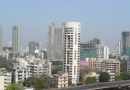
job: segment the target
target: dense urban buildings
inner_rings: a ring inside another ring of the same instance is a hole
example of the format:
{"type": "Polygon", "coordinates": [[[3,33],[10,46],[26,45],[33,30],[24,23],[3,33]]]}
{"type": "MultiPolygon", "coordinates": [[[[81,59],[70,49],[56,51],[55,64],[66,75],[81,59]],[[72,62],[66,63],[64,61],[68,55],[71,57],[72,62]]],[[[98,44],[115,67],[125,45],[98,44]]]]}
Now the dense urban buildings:
{"type": "Polygon", "coordinates": [[[13,33],[12,38],[12,48],[14,52],[20,52],[21,50],[21,26],[20,25],[18,26],[13,26],[12,31],[12,35],[13,33]]]}
{"type": "Polygon", "coordinates": [[[79,68],[80,64],[79,66],[80,56],[80,38],[81,28],[81,24],[77,22],[69,22],[62,24],[64,25],[65,33],[65,35],[64,42],[65,40],[64,45],[64,55],[63,68],[64,72],[68,72],[69,77],[72,81],[72,84],[77,84],[78,81],[79,83],[79,68]]]}
{"type": "Polygon", "coordinates": [[[3,28],[4,27],[0,26],[0,51],[4,50],[3,49],[3,28]]]}
{"type": "Polygon", "coordinates": [[[28,56],[25,58],[17,58],[15,59],[19,62],[17,63],[13,63],[12,70],[11,68],[12,72],[12,81],[16,83],[21,82],[23,82],[26,78],[31,77],[37,77],[41,75],[43,73],[48,75],[51,76],[51,67],[52,63],[50,62],[48,61],[50,60],[45,61],[47,60],[42,60],[38,58],[35,58],[35,56],[28,56]]]}
{"type": "Polygon", "coordinates": [[[109,58],[109,48],[108,47],[103,45],[103,41],[102,40],[98,38],[94,38],[93,40],[90,40],[90,42],[84,43],[80,43],[80,60],[84,61],[86,57],[87,58],[90,58],[88,59],[92,58],[96,58],[98,60],[100,58],[104,58],[102,59],[108,60],[109,58]]]}
{"type": "Polygon", "coordinates": [[[91,71],[101,72],[106,71],[110,71],[111,73],[115,73],[116,76],[120,76],[120,61],[115,59],[111,59],[107,60],[101,59],[97,60],[92,58],[89,60],[89,68],[93,70],[91,71]]]}
{"type": "Polygon", "coordinates": [[[126,31],[122,32],[122,55],[126,55],[129,56],[130,54],[130,32],[129,31],[126,31]]]}

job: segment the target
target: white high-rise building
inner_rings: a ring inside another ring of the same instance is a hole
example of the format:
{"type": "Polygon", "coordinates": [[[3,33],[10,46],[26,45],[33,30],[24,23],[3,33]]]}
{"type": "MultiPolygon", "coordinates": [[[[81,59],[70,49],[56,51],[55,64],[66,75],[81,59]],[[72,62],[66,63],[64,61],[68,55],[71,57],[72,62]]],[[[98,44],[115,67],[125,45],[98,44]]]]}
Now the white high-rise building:
{"type": "Polygon", "coordinates": [[[110,59],[109,58],[109,48],[106,46],[102,46],[101,54],[101,58],[102,58],[106,60],[110,59]]]}
{"type": "Polygon", "coordinates": [[[118,44],[118,54],[121,55],[122,50],[121,41],[119,41],[118,44]]]}
{"type": "Polygon", "coordinates": [[[29,47],[26,47],[27,53],[29,53],[29,47]]]}
{"type": "Polygon", "coordinates": [[[80,38],[81,28],[81,24],[77,22],[66,22],[68,23],[64,23],[62,29],[66,30],[65,31],[64,42],[64,55],[63,68],[64,72],[68,72],[69,77],[72,81],[72,84],[77,84],[78,81],[79,83],[79,69],[80,53],[80,38]]]}

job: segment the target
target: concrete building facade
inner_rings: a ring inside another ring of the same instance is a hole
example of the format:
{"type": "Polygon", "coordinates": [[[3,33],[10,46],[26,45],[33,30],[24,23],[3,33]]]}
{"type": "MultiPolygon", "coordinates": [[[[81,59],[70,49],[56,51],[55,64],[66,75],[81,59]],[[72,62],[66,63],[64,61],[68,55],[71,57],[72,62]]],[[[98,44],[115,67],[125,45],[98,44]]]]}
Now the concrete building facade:
{"type": "Polygon", "coordinates": [[[120,61],[115,59],[104,60],[102,59],[98,60],[94,59],[90,59],[89,62],[89,68],[91,68],[93,72],[94,71],[100,71],[98,72],[110,71],[111,73],[115,73],[116,76],[120,76],[120,61]]]}
{"type": "Polygon", "coordinates": [[[59,88],[59,89],[68,87],[68,73],[66,73],[62,71],[58,71],[56,75],[55,73],[52,77],[52,83],[53,83],[55,88],[59,88]]]}
{"type": "Polygon", "coordinates": [[[12,76],[11,72],[7,72],[6,69],[7,68],[0,68],[0,90],[5,90],[9,83],[10,85],[11,81],[11,74],[12,76]]]}
{"type": "Polygon", "coordinates": [[[77,84],[78,81],[79,83],[79,70],[80,66],[79,68],[80,64],[79,66],[80,56],[80,38],[81,28],[81,24],[77,22],[66,22],[68,23],[64,23],[65,36],[64,41],[64,55],[63,68],[64,72],[68,72],[68,75],[71,80],[72,80],[72,84],[77,84]]]}
{"type": "Polygon", "coordinates": [[[106,60],[110,59],[109,58],[109,48],[106,46],[102,46],[101,51],[101,58],[105,59],[106,60]]]}
{"type": "Polygon", "coordinates": [[[18,64],[19,63],[14,63],[12,67],[12,81],[16,83],[21,82],[23,82],[26,78],[31,77],[37,77],[41,75],[42,73],[46,74],[50,76],[51,74],[51,65],[52,63],[48,61],[45,63],[45,60],[30,60],[30,61],[24,58],[17,58],[16,60],[20,63],[18,64]]]}
{"type": "Polygon", "coordinates": [[[122,32],[122,55],[126,55],[129,56],[130,54],[130,32],[129,31],[126,31],[122,32]]]}
{"type": "Polygon", "coordinates": [[[64,33],[64,29],[62,28],[55,28],[55,23],[52,23],[51,26],[48,26],[48,30],[47,45],[47,59],[52,61],[52,60],[56,61],[64,59],[63,58],[63,49],[64,45],[63,47],[64,33]]]}
{"type": "Polygon", "coordinates": [[[12,38],[12,48],[14,52],[20,52],[21,48],[21,26],[20,25],[18,26],[13,26],[12,31],[12,35],[13,33],[12,38]]]}

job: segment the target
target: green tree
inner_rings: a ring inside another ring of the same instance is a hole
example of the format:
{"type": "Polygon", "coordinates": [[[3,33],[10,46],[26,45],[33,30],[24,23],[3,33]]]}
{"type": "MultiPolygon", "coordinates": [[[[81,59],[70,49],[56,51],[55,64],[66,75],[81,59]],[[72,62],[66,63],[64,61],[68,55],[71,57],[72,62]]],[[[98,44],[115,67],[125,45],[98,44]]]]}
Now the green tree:
{"type": "Polygon", "coordinates": [[[122,75],[122,79],[125,80],[129,80],[130,79],[130,75],[127,71],[123,71],[122,75]]]}
{"type": "Polygon", "coordinates": [[[64,63],[61,61],[52,61],[52,65],[62,65],[64,63]]]}
{"type": "Polygon", "coordinates": [[[126,70],[127,66],[127,61],[125,60],[121,60],[120,63],[120,70],[121,72],[126,71],[128,70],[126,70]]]}
{"type": "Polygon", "coordinates": [[[9,84],[6,88],[6,90],[23,90],[22,87],[22,85],[18,83],[16,84],[10,83],[12,84],[9,84]]]}
{"type": "Polygon", "coordinates": [[[110,81],[110,77],[108,73],[106,72],[101,72],[100,75],[100,81],[102,82],[106,82],[110,81]]]}
{"type": "Polygon", "coordinates": [[[0,56],[0,68],[4,68],[2,67],[6,68],[7,71],[9,71],[9,69],[12,65],[12,63],[19,63],[15,60],[7,60],[7,59],[0,56]]]}
{"type": "Polygon", "coordinates": [[[38,79],[35,77],[30,77],[26,79],[25,79],[23,83],[23,85],[28,87],[33,86],[35,86],[35,81],[38,79]]]}
{"type": "Polygon", "coordinates": [[[59,66],[53,69],[52,70],[52,74],[57,74],[57,71],[62,71],[63,69],[63,67],[61,66],[59,66]]]}
{"type": "Polygon", "coordinates": [[[50,88],[51,84],[51,81],[48,75],[44,74],[43,73],[40,77],[35,80],[35,89],[37,90],[50,88]]]}
{"type": "Polygon", "coordinates": [[[115,81],[119,81],[122,80],[122,76],[115,76],[115,81]]]}
{"type": "Polygon", "coordinates": [[[69,78],[68,82],[68,86],[71,86],[72,84],[72,82],[69,78]]]}
{"type": "Polygon", "coordinates": [[[86,83],[95,83],[97,81],[96,77],[87,77],[86,79],[86,83]]]}

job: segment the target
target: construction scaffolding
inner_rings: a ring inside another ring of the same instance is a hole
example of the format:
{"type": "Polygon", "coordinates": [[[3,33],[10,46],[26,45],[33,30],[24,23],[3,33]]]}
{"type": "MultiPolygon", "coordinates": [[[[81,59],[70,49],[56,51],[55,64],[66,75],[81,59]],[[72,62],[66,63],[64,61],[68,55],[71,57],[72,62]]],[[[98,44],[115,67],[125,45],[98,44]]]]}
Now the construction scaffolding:
{"type": "Polygon", "coordinates": [[[88,44],[84,43],[80,43],[80,60],[83,61],[87,58],[90,58],[88,59],[92,58],[96,58],[97,59],[98,58],[97,51],[97,47],[96,49],[95,44],[86,43],[88,44]]]}

